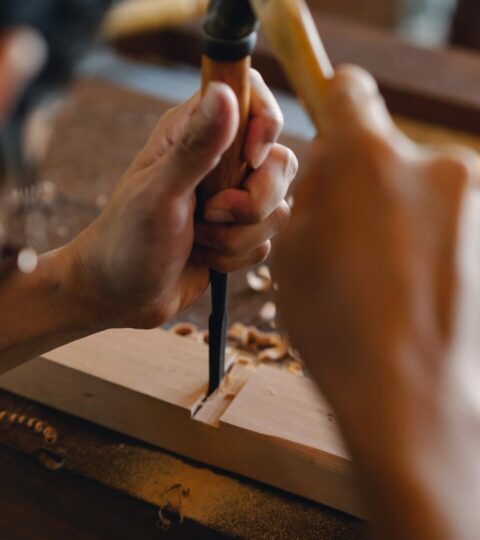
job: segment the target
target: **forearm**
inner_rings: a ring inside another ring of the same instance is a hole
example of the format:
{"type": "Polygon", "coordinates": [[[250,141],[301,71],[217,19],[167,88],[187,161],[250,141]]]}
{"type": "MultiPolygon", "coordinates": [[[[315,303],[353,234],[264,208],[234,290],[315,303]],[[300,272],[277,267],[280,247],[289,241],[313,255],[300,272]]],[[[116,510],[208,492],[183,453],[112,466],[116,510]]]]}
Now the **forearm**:
{"type": "Polygon", "coordinates": [[[32,358],[64,344],[96,332],[102,328],[95,324],[94,312],[89,303],[75,260],[68,247],[41,256],[36,270],[30,274],[24,274],[14,267],[7,269],[6,277],[0,281],[0,374],[32,358]]]}

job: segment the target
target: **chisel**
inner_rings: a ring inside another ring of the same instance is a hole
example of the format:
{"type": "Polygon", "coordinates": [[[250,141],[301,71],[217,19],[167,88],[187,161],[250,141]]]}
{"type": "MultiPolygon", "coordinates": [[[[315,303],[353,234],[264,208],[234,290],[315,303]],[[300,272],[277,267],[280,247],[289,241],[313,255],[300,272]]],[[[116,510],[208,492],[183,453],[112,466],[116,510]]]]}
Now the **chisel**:
{"type": "MultiPolygon", "coordinates": [[[[247,165],[243,157],[243,147],[250,109],[250,77],[251,55],[256,43],[256,35],[257,21],[250,4],[248,0],[212,0],[209,5],[207,16],[203,28],[202,87],[204,92],[211,81],[220,81],[226,83],[233,89],[238,99],[240,116],[240,127],[235,140],[213,172],[204,180],[199,188],[198,197],[200,206],[210,197],[222,190],[234,187],[240,187],[247,173],[247,165]]],[[[209,381],[208,396],[217,389],[224,375],[224,363],[227,323],[227,304],[228,278],[226,274],[211,270],[211,287],[212,309],[209,321],[209,381]]]]}

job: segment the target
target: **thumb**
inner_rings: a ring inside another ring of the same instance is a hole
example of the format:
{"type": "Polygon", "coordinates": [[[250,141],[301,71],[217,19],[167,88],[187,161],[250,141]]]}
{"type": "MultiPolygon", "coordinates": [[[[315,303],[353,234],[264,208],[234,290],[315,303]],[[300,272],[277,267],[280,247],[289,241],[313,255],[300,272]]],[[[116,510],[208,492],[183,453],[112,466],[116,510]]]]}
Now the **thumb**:
{"type": "Polygon", "coordinates": [[[182,132],[166,154],[162,163],[162,175],[174,190],[193,192],[202,179],[217,165],[222,155],[232,144],[239,127],[239,110],[237,98],[232,89],[224,83],[214,82],[209,85],[195,112],[185,126],[182,132]]]}
{"type": "Polygon", "coordinates": [[[330,83],[326,102],[325,119],[327,133],[333,138],[337,137],[341,139],[349,132],[354,132],[366,130],[381,135],[387,135],[393,131],[394,125],[374,78],[366,71],[358,67],[348,65],[340,68],[330,83]]]}

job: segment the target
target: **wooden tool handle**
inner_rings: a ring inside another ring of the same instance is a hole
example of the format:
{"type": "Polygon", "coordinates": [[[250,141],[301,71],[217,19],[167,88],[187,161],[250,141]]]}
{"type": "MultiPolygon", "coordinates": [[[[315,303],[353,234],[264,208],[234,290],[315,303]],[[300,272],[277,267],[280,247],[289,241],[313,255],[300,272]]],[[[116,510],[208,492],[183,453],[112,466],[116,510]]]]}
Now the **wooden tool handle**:
{"type": "Polygon", "coordinates": [[[235,62],[218,62],[204,55],[202,62],[202,92],[205,92],[210,82],[219,81],[226,83],[233,89],[238,99],[240,116],[240,123],[237,135],[232,145],[223,156],[219,164],[207,177],[200,186],[198,192],[200,205],[217,192],[232,187],[239,187],[245,178],[248,168],[243,155],[243,147],[249,118],[251,89],[250,80],[250,71],[251,61],[250,56],[235,62]]]}
{"type": "Polygon", "coordinates": [[[156,30],[160,28],[177,26],[204,14],[207,7],[207,0],[128,0],[115,5],[108,14],[101,30],[102,36],[107,39],[116,39],[125,36],[156,30]]]}
{"type": "Polygon", "coordinates": [[[325,91],[329,79],[334,75],[334,71],[324,48],[308,6],[305,0],[251,0],[252,5],[262,25],[263,30],[267,37],[273,52],[282,66],[294,91],[300,99],[320,134],[323,130],[325,91]]]}

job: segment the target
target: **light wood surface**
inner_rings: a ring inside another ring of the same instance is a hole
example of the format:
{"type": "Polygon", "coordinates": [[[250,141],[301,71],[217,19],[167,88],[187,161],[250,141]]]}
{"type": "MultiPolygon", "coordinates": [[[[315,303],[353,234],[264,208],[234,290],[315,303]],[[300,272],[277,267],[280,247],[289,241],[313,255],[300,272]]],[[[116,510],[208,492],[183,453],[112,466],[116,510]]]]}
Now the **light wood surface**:
{"type": "Polygon", "coordinates": [[[238,364],[227,376],[218,394],[214,395],[202,406],[208,379],[208,349],[206,345],[159,330],[150,331],[112,330],[78,341],[35,359],[0,377],[0,388],[10,391],[190,458],[240,474],[358,516],[363,515],[353,484],[349,461],[330,410],[318,394],[311,380],[273,367],[263,366],[256,370],[238,364]]]}
{"type": "Polygon", "coordinates": [[[103,39],[112,39],[153,30],[179,25],[204,14],[207,7],[207,0],[128,0],[115,6],[108,14],[101,31],[103,39]]]}

